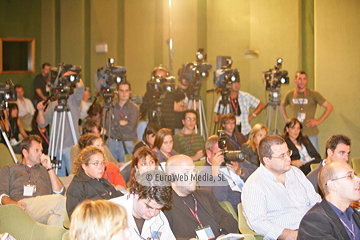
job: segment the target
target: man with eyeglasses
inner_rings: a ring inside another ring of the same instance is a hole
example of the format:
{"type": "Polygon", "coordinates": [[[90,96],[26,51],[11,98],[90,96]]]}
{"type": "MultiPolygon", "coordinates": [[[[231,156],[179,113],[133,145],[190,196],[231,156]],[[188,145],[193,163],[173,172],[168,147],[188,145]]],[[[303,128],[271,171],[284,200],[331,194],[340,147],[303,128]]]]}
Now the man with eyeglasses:
{"type": "Polygon", "coordinates": [[[241,145],[245,143],[247,141],[244,135],[240,132],[235,132],[236,120],[235,116],[231,113],[227,114],[222,115],[221,120],[221,124],[226,134],[226,140],[227,150],[241,150],[241,145]]]}
{"type": "Polygon", "coordinates": [[[175,135],[174,136],[174,144],[173,149],[180,154],[184,154],[192,158],[193,161],[197,161],[204,157],[204,139],[199,133],[195,133],[195,128],[197,121],[197,112],[194,110],[189,109],[189,110],[184,111],[182,122],[184,126],[182,131],[175,135]]]}
{"type": "Polygon", "coordinates": [[[210,237],[206,239],[213,239],[229,233],[237,233],[238,231],[237,221],[232,216],[223,209],[211,191],[203,188],[196,188],[196,168],[191,158],[185,155],[176,155],[169,158],[166,163],[166,173],[175,177],[171,184],[173,191],[173,201],[172,208],[164,211],[174,235],[178,239],[184,239],[195,238],[197,235],[199,239],[204,239],[199,237],[201,234],[205,234],[210,237]]]}
{"type": "Polygon", "coordinates": [[[135,183],[131,186],[129,194],[121,197],[111,199],[110,201],[118,204],[122,206],[126,209],[128,217],[128,228],[131,234],[129,239],[134,240],[152,240],[158,239],[175,240],[174,234],[173,234],[168,221],[162,210],[164,208],[171,208],[173,196],[170,183],[164,172],[156,170],[152,170],[144,173],[137,177],[135,183]]]}
{"type": "Polygon", "coordinates": [[[260,162],[260,166],[247,180],[244,185],[242,193],[242,202],[244,214],[250,227],[256,232],[265,236],[265,239],[271,239],[292,240],[297,238],[299,225],[302,218],[309,209],[322,199],[316,192],[310,183],[300,169],[291,165],[291,152],[283,138],[274,135],[267,136],[261,140],[258,151],[260,162]]]}
{"type": "Polygon", "coordinates": [[[343,135],[333,135],[327,140],[326,145],[326,159],[325,159],[321,162],[317,168],[310,172],[307,176],[308,180],[312,183],[314,187],[316,192],[322,194],[320,190],[319,192],[318,180],[318,176],[321,169],[327,164],[337,161],[348,162],[351,148],[351,141],[347,136],[343,135]]]}
{"type": "Polygon", "coordinates": [[[23,159],[21,163],[4,166],[0,171],[0,205],[15,204],[19,206],[35,220],[40,223],[50,225],[63,226],[63,222],[65,210],[65,196],[64,198],[65,189],[63,184],[57,176],[51,163],[50,158],[42,153],[42,141],[40,137],[35,135],[30,135],[21,141],[21,150],[23,159]]]}
{"type": "Polygon", "coordinates": [[[319,176],[319,186],[325,197],[322,202],[317,204],[305,215],[300,224],[298,239],[310,240],[323,239],[331,239],[335,240],[346,239],[360,239],[360,216],[359,212],[350,206],[351,202],[360,200],[360,178],[356,176],[353,169],[346,163],[342,161],[336,161],[325,165],[320,171],[319,176]]]}

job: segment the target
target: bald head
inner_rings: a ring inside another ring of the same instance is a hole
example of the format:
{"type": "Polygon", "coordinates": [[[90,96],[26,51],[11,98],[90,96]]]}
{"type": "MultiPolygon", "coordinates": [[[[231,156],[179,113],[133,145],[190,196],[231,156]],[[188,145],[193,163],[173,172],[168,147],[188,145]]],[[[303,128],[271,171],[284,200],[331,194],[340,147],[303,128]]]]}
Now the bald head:
{"type": "Polygon", "coordinates": [[[184,155],[176,155],[169,158],[166,163],[166,170],[167,174],[174,176],[175,181],[172,182],[172,187],[175,192],[180,196],[186,196],[195,191],[196,187],[196,177],[194,177],[195,171],[195,166],[192,159],[188,156],[184,155]]]}

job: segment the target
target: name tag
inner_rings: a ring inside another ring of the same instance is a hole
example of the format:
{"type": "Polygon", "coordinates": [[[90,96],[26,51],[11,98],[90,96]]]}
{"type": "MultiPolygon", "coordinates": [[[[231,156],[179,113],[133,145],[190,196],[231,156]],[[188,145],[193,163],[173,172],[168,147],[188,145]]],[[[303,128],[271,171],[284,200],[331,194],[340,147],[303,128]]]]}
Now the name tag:
{"type": "Polygon", "coordinates": [[[197,236],[200,240],[204,240],[215,239],[215,236],[210,226],[206,226],[203,228],[195,229],[195,231],[197,235],[197,236]]]}
{"type": "Polygon", "coordinates": [[[34,185],[24,185],[23,196],[33,196],[33,195],[36,191],[36,186],[34,185]]]}

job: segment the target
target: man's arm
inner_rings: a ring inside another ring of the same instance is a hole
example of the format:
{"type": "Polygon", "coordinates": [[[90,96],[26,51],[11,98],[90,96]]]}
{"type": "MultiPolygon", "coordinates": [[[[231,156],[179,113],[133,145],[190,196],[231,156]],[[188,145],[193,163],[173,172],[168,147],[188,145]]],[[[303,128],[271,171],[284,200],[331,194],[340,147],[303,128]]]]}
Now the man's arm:
{"type": "Polygon", "coordinates": [[[42,154],[41,159],[41,163],[46,169],[50,169],[48,172],[50,179],[53,193],[54,192],[63,192],[64,188],[64,186],[60,179],[58,177],[52,167],[51,161],[48,155],[42,154]]]}
{"type": "Polygon", "coordinates": [[[37,120],[36,118],[38,125],[39,125],[43,127],[45,124],[46,126],[45,110],[46,105],[45,107],[43,104],[44,101],[42,101],[37,104],[38,113],[37,120]]]}
{"type": "Polygon", "coordinates": [[[249,114],[249,118],[248,116],[249,122],[254,118],[253,114],[257,115],[260,114],[260,113],[263,109],[265,105],[261,100],[258,105],[255,110],[254,110],[252,114],[249,114]]]}
{"type": "Polygon", "coordinates": [[[286,123],[287,121],[288,123],[289,119],[286,112],[286,107],[282,101],[280,104],[280,111],[282,115],[285,120],[286,123]]]}
{"type": "Polygon", "coordinates": [[[306,126],[309,127],[314,127],[321,124],[325,119],[329,116],[333,109],[333,107],[331,103],[327,101],[325,101],[322,105],[325,109],[324,113],[322,115],[319,119],[311,119],[307,120],[306,126]]]}
{"type": "Polygon", "coordinates": [[[47,97],[45,96],[40,88],[36,88],[35,90],[38,95],[43,99],[45,100],[47,97]]]}

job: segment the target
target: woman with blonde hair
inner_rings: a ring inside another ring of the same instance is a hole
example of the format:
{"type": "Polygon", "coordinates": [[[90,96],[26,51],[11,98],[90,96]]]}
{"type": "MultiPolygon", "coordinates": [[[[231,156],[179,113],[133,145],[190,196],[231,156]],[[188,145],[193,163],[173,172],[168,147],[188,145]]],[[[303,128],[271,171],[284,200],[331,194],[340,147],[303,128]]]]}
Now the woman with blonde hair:
{"type": "Polygon", "coordinates": [[[76,206],[86,199],[96,200],[105,199],[110,199],[116,197],[122,196],[123,194],[115,189],[113,185],[106,180],[103,176],[107,162],[103,152],[101,149],[95,146],[86,146],[80,153],[77,157],[74,162],[74,169],[75,175],[66,193],[66,207],[69,217],[71,215],[76,206]]]}
{"type": "Polygon", "coordinates": [[[71,218],[71,222],[69,234],[71,240],[95,240],[99,239],[108,240],[127,240],[127,217],[126,210],[121,206],[117,204],[110,202],[106,200],[100,200],[94,201],[86,200],[79,204],[76,208],[73,213],[71,218]]]}
{"type": "Polygon", "coordinates": [[[257,166],[261,165],[260,164],[257,152],[258,147],[260,142],[264,137],[268,135],[268,129],[262,124],[260,123],[256,123],[250,132],[248,141],[241,146],[242,151],[246,153],[248,160],[248,161],[257,166]]]}

